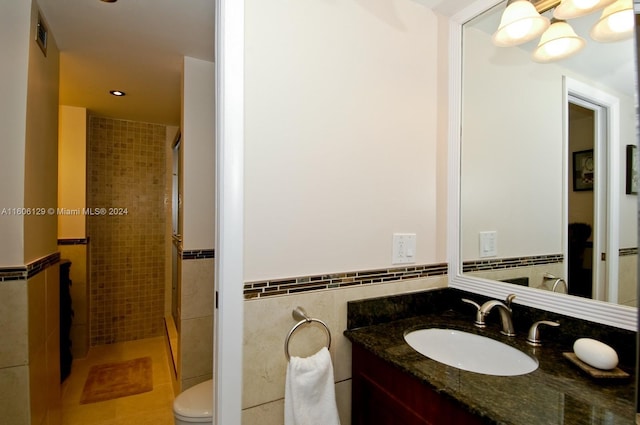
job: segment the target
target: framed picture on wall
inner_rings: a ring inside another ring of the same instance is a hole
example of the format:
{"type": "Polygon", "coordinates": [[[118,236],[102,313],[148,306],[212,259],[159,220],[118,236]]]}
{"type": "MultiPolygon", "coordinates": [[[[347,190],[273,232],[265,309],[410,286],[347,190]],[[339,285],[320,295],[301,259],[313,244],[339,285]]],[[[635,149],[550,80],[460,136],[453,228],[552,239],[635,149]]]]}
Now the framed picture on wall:
{"type": "Polygon", "coordinates": [[[638,153],[637,146],[633,145],[626,145],[626,194],[638,194],[638,153]]]}
{"type": "Polygon", "coordinates": [[[593,153],[593,149],[589,149],[591,150],[577,151],[573,153],[573,191],[586,191],[593,190],[595,171],[593,153]]]}

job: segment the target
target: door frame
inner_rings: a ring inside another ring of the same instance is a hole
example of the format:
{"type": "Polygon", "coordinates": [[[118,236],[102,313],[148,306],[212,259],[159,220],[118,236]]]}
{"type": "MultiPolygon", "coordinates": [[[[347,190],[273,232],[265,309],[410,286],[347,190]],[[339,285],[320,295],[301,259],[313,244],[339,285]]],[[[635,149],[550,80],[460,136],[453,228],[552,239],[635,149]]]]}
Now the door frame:
{"type": "Polygon", "coordinates": [[[243,230],[244,205],[243,201],[244,139],[244,2],[232,0],[215,0],[215,39],[216,147],[215,218],[216,226],[214,328],[213,349],[214,409],[213,422],[218,425],[240,424],[242,420],[243,319],[244,314],[243,281],[243,230]]]}

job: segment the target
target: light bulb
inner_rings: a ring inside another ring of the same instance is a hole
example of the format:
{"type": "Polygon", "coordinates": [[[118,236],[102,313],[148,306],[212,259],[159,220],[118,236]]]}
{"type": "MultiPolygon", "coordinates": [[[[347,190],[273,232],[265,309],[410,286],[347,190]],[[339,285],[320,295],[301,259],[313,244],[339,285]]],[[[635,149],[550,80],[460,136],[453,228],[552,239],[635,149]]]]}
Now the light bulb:
{"type": "Polygon", "coordinates": [[[562,38],[562,39],[553,40],[545,44],[543,48],[549,56],[556,57],[561,55],[565,53],[568,49],[571,43],[570,40],[562,38]]]}
{"type": "Polygon", "coordinates": [[[612,15],[608,18],[608,24],[609,28],[615,32],[623,32],[632,30],[634,26],[634,14],[633,10],[629,9],[616,13],[612,15]]]}
{"type": "Polygon", "coordinates": [[[588,9],[594,6],[598,3],[598,0],[574,0],[574,5],[579,9],[588,9]]]}
{"type": "Polygon", "coordinates": [[[523,20],[510,25],[505,29],[508,35],[513,39],[520,39],[526,36],[532,28],[533,24],[530,20],[523,20]]]}
{"type": "Polygon", "coordinates": [[[563,21],[555,21],[541,37],[540,41],[532,56],[534,61],[542,63],[546,63],[556,61],[570,56],[581,50],[585,46],[585,41],[581,37],[577,36],[575,32],[570,25],[563,21]]]}
{"type": "Polygon", "coordinates": [[[608,6],[615,2],[617,0],[562,0],[558,6],[554,9],[553,14],[554,18],[564,20],[571,19],[587,15],[598,10],[608,6]]]}
{"type": "Polygon", "coordinates": [[[526,42],[540,35],[549,25],[549,19],[540,15],[530,1],[526,0],[517,0],[509,4],[502,15],[500,24],[498,29],[494,34],[492,38],[494,45],[503,47],[514,46],[526,42]]]}
{"type": "Polygon", "coordinates": [[[620,0],[605,8],[599,21],[594,26],[590,32],[591,37],[596,41],[601,42],[613,42],[623,40],[632,37],[634,33],[635,22],[634,17],[633,4],[632,0],[620,0]]]}

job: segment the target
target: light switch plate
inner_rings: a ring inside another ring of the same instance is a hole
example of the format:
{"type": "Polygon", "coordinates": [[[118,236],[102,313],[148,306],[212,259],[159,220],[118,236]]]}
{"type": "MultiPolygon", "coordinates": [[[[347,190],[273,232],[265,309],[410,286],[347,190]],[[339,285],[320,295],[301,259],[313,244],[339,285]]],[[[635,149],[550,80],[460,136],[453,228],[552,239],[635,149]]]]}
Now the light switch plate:
{"type": "Polygon", "coordinates": [[[408,233],[393,233],[392,256],[392,264],[400,264],[413,263],[415,262],[416,246],[416,234],[408,233]]]}
{"type": "Polygon", "coordinates": [[[497,256],[497,231],[485,231],[479,233],[480,249],[480,258],[489,257],[493,257],[497,256]]]}

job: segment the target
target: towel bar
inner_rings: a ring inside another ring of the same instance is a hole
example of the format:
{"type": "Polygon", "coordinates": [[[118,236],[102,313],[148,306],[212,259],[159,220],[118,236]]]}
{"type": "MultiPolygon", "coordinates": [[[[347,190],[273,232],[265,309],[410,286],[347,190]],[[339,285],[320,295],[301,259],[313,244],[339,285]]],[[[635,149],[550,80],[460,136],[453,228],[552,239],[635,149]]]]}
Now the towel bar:
{"type": "Polygon", "coordinates": [[[284,346],[284,350],[285,354],[287,360],[290,360],[289,345],[290,339],[296,330],[303,325],[306,324],[315,322],[321,324],[324,328],[326,332],[327,336],[327,349],[330,349],[331,343],[331,332],[326,323],[319,319],[311,318],[302,307],[297,307],[292,311],[292,315],[295,320],[300,320],[292,328],[289,332],[285,340],[284,346]]]}

